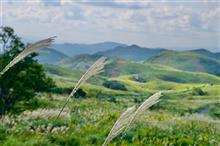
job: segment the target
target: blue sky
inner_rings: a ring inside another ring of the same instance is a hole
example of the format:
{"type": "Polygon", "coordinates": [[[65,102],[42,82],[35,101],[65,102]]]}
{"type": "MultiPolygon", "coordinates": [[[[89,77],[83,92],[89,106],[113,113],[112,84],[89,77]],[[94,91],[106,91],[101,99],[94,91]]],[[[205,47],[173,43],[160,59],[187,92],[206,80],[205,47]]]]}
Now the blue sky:
{"type": "Polygon", "coordinates": [[[2,24],[13,27],[16,31],[24,40],[33,41],[47,37],[56,35],[57,37],[56,43],[93,43],[107,41],[112,41],[130,44],[136,44],[147,47],[176,48],[181,49],[202,48],[206,48],[213,51],[220,51],[220,31],[219,27],[220,19],[220,4],[216,1],[205,1],[191,0],[186,2],[180,1],[158,1],[116,0],[100,1],[102,0],[78,0],[76,1],[70,0],[2,0],[2,24]]]}

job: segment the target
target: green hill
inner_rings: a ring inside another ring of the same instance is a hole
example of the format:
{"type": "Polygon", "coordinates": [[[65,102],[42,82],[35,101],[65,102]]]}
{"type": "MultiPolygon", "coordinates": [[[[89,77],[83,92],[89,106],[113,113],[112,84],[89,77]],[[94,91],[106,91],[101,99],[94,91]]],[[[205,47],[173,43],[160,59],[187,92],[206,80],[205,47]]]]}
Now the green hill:
{"type": "Polygon", "coordinates": [[[53,49],[43,49],[41,50],[40,50],[38,54],[39,54],[36,58],[40,63],[45,64],[56,64],[63,59],[67,57],[66,55],[60,52],[53,49]]]}
{"type": "Polygon", "coordinates": [[[101,55],[106,56],[112,58],[117,58],[129,60],[136,61],[141,61],[153,56],[161,52],[165,51],[165,49],[161,49],[157,48],[153,49],[147,48],[143,48],[136,45],[133,45],[129,46],[121,46],[117,47],[114,49],[101,52],[96,53],[97,55],[101,55]]]}
{"type": "Polygon", "coordinates": [[[112,49],[118,46],[127,46],[124,44],[113,42],[100,42],[102,43],[88,44],[70,43],[58,44],[54,44],[51,46],[52,48],[65,54],[70,57],[77,55],[84,54],[92,54],[96,53],[100,51],[104,51],[112,49]]]}
{"type": "Polygon", "coordinates": [[[195,49],[197,50],[192,50],[188,52],[193,52],[197,53],[201,55],[205,55],[204,56],[219,60],[220,60],[220,53],[218,52],[219,53],[214,53],[209,51],[205,49],[195,49]]]}
{"type": "Polygon", "coordinates": [[[146,63],[144,64],[122,60],[113,60],[112,62],[105,67],[105,71],[103,74],[108,77],[117,77],[125,75],[137,75],[141,78],[146,81],[151,81],[159,79],[160,80],[172,82],[181,83],[220,83],[220,78],[216,77],[216,76],[205,73],[199,73],[184,71],[161,65],[146,63]]]}
{"type": "MultiPolygon", "coordinates": [[[[82,86],[82,89],[90,94],[87,96],[94,96],[102,98],[106,97],[111,98],[113,94],[113,96],[122,99],[130,99],[137,98],[151,94],[158,91],[162,91],[166,96],[166,98],[180,98],[191,97],[191,95],[197,88],[209,93],[210,98],[216,97],[215,93],[218,94],[217,88],[220,84],[220,78],[216,76],[205,73],[191,72],[183,71],[175,69],[171,67],[155,64],[151,64],[147,63],[143,64],[124,60],[120,60],[110,60],[109,63],[105,67],[104,72],[103,72],[88,80],[86,84],[82,86]],[[104,85],[110,81],[115,82],[119,83],[113,89],[104,85]],[[124,87],[126,90],[117,89],[119,85],[124,87]],[[215,89],[212,91],[210,90],[215,89]]],[[[59,66],[49,65],[45,65],[45,68],[49,76],[51,76],[59,87],[66,88],[71,90],[74,85],[85,72],[85,70],[82,71],[69,68],[64,68],[59,66]]]]}
{"type": "MultiPolygon", "coordinates": [[[[136,80],[141,82],[141,80],[148,82],[148,81],[161,80],[170,82],[183,83],[211,83],[215,84],[216,83],[220,83],[220,78],[216,77],[216,76],[205,73],[200,73],[185,71],[180,70],[170,67],[162,65],[149,63],[145,62],[144,64],[120,59],[110,59],[108,64],[105,67],[104,73],[100,74],[106,78],[115,78],[128,75],[128,77],[129,75],[131,80],[135,78],[135,76],[141,79],[136,79],[136,80]]],[[[79,55],[72,58],[70,58],[66,59],[59,63],[59,65],[68,69],[75,70],[79,70],[84,71],[100,57],[101,56],[93,55],[79,55]]]]}
{"type": "Polygon", "coordinates": [[[99,58],[102,56],[96,55],[92,55],[84,54],[80,54],[82,55],[78,55],[73,57],[69,57],[62,60],[58,63],[58,65],[66,68],[73,69],[84,70],[86,69],[99,58]]]}
{"type": "Polygon", "coordinates": [[[166,51],[161,53],[146,60],[145,63],[149,63],[160,64],[170,66],[179,69],[187,71],[198,72],[203,72],[220,76],[220,61],[214,58],[208,57],[208,55],[204,55],[201,53],[190,51],[177,52],[175,51],[166,51]]]}

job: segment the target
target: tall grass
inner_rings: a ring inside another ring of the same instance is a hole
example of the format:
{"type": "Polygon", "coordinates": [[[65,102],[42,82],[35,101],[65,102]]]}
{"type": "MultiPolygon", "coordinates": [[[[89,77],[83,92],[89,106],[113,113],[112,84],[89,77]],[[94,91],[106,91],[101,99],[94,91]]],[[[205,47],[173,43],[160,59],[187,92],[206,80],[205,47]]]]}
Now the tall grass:
{"type": "Polygon", "coordinates": [[[135,110],[135,108],[133,107],[129,108],[124,112],[121,115],[112,128],[110,132],[105,140],[103,144],[103,146],[107,146],[113,138],[114,138],[122,132],[123,132],[122,139],[125,137],[126,133],[131,126],[131,125],[134,121],[139,116],[143,115],[144,111],[153,105],[159,102],[160,100],[159,98],[162,96],[160,92],[154,94],[147,99],[135,110]]]}
{"type": "Polygon", "coordinates": [[[62,108],[57,117],[58,119],[60,115],[66,106],[72,96],[74,96],[74,95],[79,88],[91,77],[101,72],[101,71],[104,67],[106,63],[106,59],[107,59],[106,57],[102,57],[98,59],[82,76],[79,80],[75,86],[72,91],[67,98],[62,108]]]}
{"type": "Polygon", "coordinates": [[[144,101],[137,109],[134,114],[131,115],[131,117],[132,117],[127,126],[125,130],[125,133],[130,127],[130,126],[135,119],[136,118],[139,116],[141,116],[144,112],[146,110],[152,106],[160,101],[160,99],[158,99],[162,96],[161,92],[158,92],[154,94],[144,101]]]}
{"type": "Polygon", "coordinates": [[[6,66],[0,73],[0,77],[12,67],[27,56],[41,49],[46,48],[53,42],[55,37],[52,37],[42,40],[30,45],[19,54],[7,65],[6,66]]]}
{"type": "Polygon", "coordinates": [[[104,141],[103,146],[105,146],[113,139],[123,131],[124,129],[128,124],[132,117],[131,115],[134,113],[135,109],[135,107],[134,106],[129,108],[125,111],[124,111],[118,119],[113,126],[106,139],[105,138],[105,143],[104,141]]]}

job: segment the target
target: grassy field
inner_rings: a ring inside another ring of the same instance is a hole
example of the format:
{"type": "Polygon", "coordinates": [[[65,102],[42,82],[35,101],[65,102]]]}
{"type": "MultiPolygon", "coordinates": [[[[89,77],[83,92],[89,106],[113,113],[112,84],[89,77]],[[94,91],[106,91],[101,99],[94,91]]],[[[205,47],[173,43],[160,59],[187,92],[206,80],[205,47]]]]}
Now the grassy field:
{"type": "Polygon", "coordinates": [[[89,80],[82,88],[86,93],[86,97],[72,98],[65,109],[60,118],[56,119],[56,117],[64,103],[64,99],[66,98],[76,82],[83,73],[83,71],[70,70],[54,66],[47,66],[48,75],[52,77],[62,92],[38,93],[31,103],[22,102],[17,104],[17,108],[22,110],[19,114],[5,116],[0,123],[0,145],[5,146],[67,146],[83,146],[102,145],[111,128],[121,113],[131,106],[138,106],[144,100],[157,91],[162,91],[161,102],[155,105],[135,122],[122,140],[120,135],[109,144],[113,146],[119,145],[124,146],[142,146],[149,145],[153,146],[164,145],[170,146],[173,145],[186,146],[190,145],[207,146],[218,146],[220,142],[220,79],[219,77],[203,73],[194,73],[181,71],[163,66],[153,66],[140,64],[135,72],[128,69],[133,66],[137,66],[136,63],[132,64],[124,64],[124,62],[119,62],[116,67],[111,64],[107,71],[89,80]],[[108,89],[102,85],[107,80],[112,80],[120,82],[127,90],[108,89]],[[133,79],[134,75],[143,77],[143,83],[133,79]],[[51,133],[49,130],[52,126],[54,127],[51,133]],[[109,69],[112,74],[107,74],[109,69]]]}

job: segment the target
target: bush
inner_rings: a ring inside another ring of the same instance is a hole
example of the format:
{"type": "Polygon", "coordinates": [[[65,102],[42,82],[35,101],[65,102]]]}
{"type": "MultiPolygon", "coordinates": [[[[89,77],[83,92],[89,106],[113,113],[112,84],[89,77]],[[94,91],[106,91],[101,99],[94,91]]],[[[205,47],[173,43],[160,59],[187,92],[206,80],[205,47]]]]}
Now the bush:
{"type": "Polygon", "coordinates": [[[75,98],[81,98],[86,97],[86,92],[82,89],[80,89],[82,88],[78,89],[74,95],[75,98]]]}
{"type": "Polygon", "coordinates": [[[117,99],[112,95],[108,97],[110,102],[116,103],[117,101],[117,99]]]}
{"type": "Polygon", "coordinates": [[[132,80],[137,81],[135,82],[145,83],[146,81],[144,78],[138,75],[134,75],[132,78],[132,80]]]}
{"type": "Polygon", "coordinates": [[[50,140],[52,143],[64,146],[78,146],[80,145],[80,141],[77,139],[78,138],[71,135],[54,135],[56,136],[52,136],[51,135],[50,140]]]}
{"type": "Polygon", "coordinates": [[[127,88],[125,87],[126,86],[121,83],[121,82],[114,80],[110,81],[105,81],[103,84],[104,87],[116,90],[120,90],[127,91],[127,88]]]}
{"type": "Polygon", "coordinates": [[[193,95],[197,95],[202,96],[207,95],[206,91],[205,93],[201,88],[193,88],[192,93],[193,95]]]}
{"type": "Polygon", "coordinates": [[[143,99],[141,98],[134,98],[134,103],[142,103],[143,101],[143,99]]]}
{"type": "Polygon", "coordinates": [[[56,87],[52,88],[50,90],[51,93],[60,94],[70,94],[73,89],[72,87],[70,88],[69,88],[56,87]]]}

